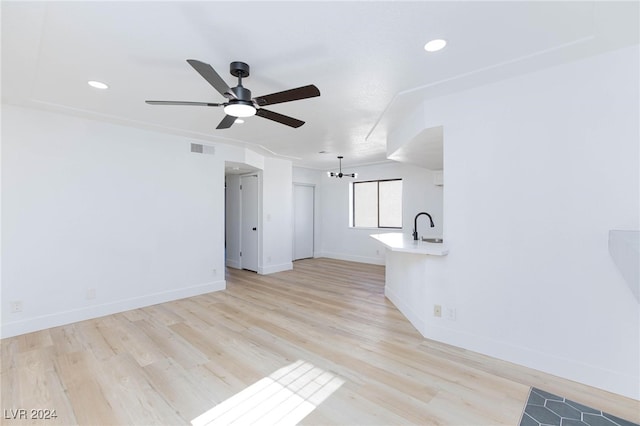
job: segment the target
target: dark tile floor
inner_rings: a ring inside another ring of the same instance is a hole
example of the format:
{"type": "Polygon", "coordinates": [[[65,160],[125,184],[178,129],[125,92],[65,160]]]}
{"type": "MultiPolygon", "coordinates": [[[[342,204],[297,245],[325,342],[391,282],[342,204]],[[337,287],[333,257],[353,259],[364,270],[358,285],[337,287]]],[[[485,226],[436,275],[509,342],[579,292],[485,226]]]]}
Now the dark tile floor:
{"type": "Polygon", "coordinates": [[[536,388],[532,388],[520,422],[520,426],[544,426],[548,425],[555,426],[640,426],[636,423],[631,422],[583,405],[556,395],[552,394],[536,388]]]}

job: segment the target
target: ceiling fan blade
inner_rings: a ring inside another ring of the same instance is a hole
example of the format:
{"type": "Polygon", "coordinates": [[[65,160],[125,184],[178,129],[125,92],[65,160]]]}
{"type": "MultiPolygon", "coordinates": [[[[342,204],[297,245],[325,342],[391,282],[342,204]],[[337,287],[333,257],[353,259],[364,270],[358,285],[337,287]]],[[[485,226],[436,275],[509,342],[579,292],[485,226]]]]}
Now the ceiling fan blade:
{"type": "Polygon", "coordinates": [[[314,84],[301,87],[254,98],[254,101],[260,106],[270,105],[314,97],[320,96],[320,91],[314,84]]]}
{"type": "Polygon", "coordinates": [[[216,128],[217,129],[226,129],[231,127],[234,123],[237,118],[238,117],[227,115],[226,115],[216,128]]]}
{"type": "Polygon", "coordinates": [[[177,105],[198,106],[202,106],[217,107],[222,106],[225,104],[217,103],[198,102],[182,101],[159,101],[147,100],[146,103],[152,105],[177,105]]]}
{"type": "Polygon", "coordinates": [[[296,128],[302,126],[306,122],[287,116],[271,111],[263,109],[259,109],[256,111],[256,115],[268,119],[272,120],[291,127],[296,128]]]}
{"type": "Polygon", "coordinates": [[[222,95],[227,98],[231,97],[236,98],[235,94],[233,93],[228,85],[212,67],[212,66],[206,63],[196,60],[192,59],[188,59],[187,62],[208,82],[222,95]]]}

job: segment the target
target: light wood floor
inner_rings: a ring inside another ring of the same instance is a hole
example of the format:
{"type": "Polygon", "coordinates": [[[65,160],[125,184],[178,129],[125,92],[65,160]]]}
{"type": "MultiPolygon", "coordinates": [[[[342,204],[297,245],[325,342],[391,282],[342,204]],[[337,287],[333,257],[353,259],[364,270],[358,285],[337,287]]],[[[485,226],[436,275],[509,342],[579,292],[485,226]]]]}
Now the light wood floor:
{"type": "Polygon", "coordinates": [[[185,424],[253,384],[300,360],[328,373],[340,385],[300,422],[307,425],[352,424],[491,425],[498,424],[517,425],[531,385],[637,422],[640,418],[639,402],[491,358],[424,339],[384,296],[384,267],[324,259],[296,261],[293,271],[264,276],[231,269],[227,271],[227,290],[126,312],[2,340],[2,417],[16,409],[56,409],[57,419],[46,421],[38,420],[23,422],[3,419],[3,424],[185,424]]]}

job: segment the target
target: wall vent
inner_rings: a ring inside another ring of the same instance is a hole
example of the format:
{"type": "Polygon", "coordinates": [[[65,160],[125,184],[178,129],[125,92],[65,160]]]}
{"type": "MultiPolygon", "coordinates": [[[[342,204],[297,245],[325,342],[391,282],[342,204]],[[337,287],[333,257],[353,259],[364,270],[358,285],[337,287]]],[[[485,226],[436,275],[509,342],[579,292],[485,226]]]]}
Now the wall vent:
{"type": "Polygon", "coordinates": [[[213,155],[215,154],[215,147],[201,144],[191,143],[190,146],[190,152],[195,153],[213,155]]]}

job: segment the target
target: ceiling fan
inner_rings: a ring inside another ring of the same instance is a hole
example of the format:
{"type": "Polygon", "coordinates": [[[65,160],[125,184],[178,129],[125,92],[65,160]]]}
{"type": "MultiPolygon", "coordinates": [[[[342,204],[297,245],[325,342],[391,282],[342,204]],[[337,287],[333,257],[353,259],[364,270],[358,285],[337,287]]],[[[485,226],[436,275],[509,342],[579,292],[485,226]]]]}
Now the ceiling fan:
{"type": "Polygon", "coordinates": [[[227,99],[227,102],[219,103],[180,101],[159,101],[147,100],[146,103],[152,105],[176,105],[222,107],[226,115],[218,125],[216,129],[226,129],[231,127],[238,117],[247,117],[255,115],[295,128],[302,126],[306,122],[262,108],[264,106],[287,102],[320,96],[320,90],[314,85],[309,85],[288,90],[252,98],[251,91],[242,86],[242,79],[250,76],[250,67],[246,63],[237,61],[230,64],[230,73],[238,79],[238,84],[231,89],[210,64],[188,58],[188,63],[210,84],[223,96],[227,99]]]}

